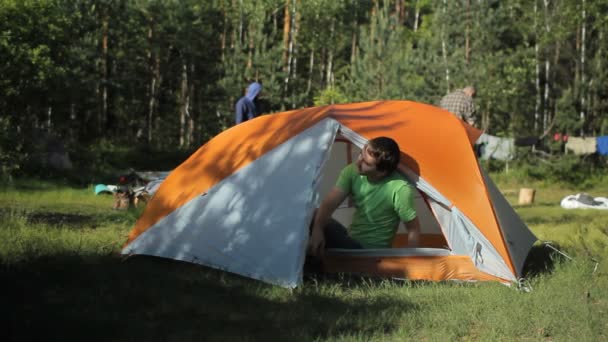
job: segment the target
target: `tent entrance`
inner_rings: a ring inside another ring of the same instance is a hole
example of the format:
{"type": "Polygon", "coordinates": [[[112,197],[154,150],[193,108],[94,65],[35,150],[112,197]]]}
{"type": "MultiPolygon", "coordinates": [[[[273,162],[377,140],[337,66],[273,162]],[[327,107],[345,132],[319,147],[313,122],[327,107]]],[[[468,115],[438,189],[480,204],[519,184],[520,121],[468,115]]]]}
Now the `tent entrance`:
{"type": "MultiPolygon", "coordinates": [[[[344,251],[342,255],[335,255],[329,258],[337,263],[329,262],[328,271],[375,273],[380,269],[374,266],[376,261],[381,263],[388,262],[392,272],[400,273],[407,262],[408,267],[425,267],[445,269],[461,268],[463,279],[482,277],[477,272],[483,272],[499,278],[512,280],[513,274],[495,248],[481,232],[477,226],[435,188],[412,170],[400,164],[398,170],[417,190],[414,197],[417,212],[421,225],[421,240],[419,246],[411,251],[412,256],[387,256],[396,252],[392,249],[402,249],[408,246],[406,230],[401,222],[391,248],[378,251],[378,255],[373,257],[357,256],[355,251],[344,251]],[[449,256],[433,255],[414,255],[420,249],[431,249],[440,253],[449,252],[449,256]],[[428,265],[415,264],[413,260],[425,260],[428,265]],[[360,263],[371,263],[362,269],[358,268],[360,263]],[[349,267],[341,266],[342,261],[349,267]]],[[[321,170],[315,191],[316,206],[334,185],[342,168],[354,161],[367,141],[366,139],[344,126],[340,126],[326,162],[321,170]]],[[[354,209],[347,199],[332,216],[346,227],[350,226],[354,209]]]]}
{"type": "MultiPolygon", "coordinates": [[[[318,208],[319,203],[327,194],[335,184],[340,172],[343,168],[357,159],[361,151],[361,147],[367,142],[359,136],[353,137],[353,132],[345,132],[344,128],[341,128],[332,146],[328,159],[322,169],[316,193],[315,204],[318,208]]],[[[420,221],[421,229],[420,248],[449,249],[448,244],[444,236],[440,223],[435,214],[433,208],[440,208],[440,205],[431,198],[423,193],[410,181],[414,189],[416,189],[414,198],[416,207],[416,211],[420,221]]],[[[355,209],[353,204],[350,198],[347,198],[334,213],[332,217],[346,227],[350,226],[355,209]]],[[[401,249],[407,247],[408,243],[407,238],[407,232],[403,223],[400,223],[397,233],[393,242],[392,247],[401,249]]],[[[444,217],[449,218],[449,209],[445,208],[448,212],[444,217]]]]}

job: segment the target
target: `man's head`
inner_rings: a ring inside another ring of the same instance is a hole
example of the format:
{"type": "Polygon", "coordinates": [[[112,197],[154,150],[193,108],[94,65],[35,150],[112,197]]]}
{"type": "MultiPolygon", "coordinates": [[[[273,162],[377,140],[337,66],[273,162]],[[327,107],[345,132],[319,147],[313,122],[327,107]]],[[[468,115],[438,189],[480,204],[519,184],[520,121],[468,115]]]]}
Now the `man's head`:
{"type": "Polygon", "coordinates": [[[400,152],[398,144],[393,139],[386,137],[379,137],[371,140],[364,146],[356,163],[359,174],[365,175],[373,179],[380,179],[392,173],[397,167],[400,157],[400,152]]]}
{"type": "Polygon", "coordinates": [[[476,93],[476,89],[472,86],[468,86],[463,89],[463,91],[464,93],[473,98],[475,97],[476,93]]]}

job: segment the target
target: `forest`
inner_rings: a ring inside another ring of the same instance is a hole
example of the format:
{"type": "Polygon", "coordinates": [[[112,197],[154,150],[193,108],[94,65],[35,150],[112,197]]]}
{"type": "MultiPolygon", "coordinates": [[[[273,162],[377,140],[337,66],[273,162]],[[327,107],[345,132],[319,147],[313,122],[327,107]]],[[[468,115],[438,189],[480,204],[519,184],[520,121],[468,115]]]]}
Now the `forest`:
{"type": "Polygon", "coordinates": [[[56,137],[74,156],[100,147],[140,147],[150,151],[191,151],[234,124],[234,104],[252,80],[264,84],[261,99],[264,114],[317,105],[388,99],[400,99],[435,104],[447,93],[470,84],[477,88],[476,111],[478,127],[495,136],[542,135],[550,131],[575,136],[595,136],[608,134],[608,78],[607,65],[608,2],[597,0],[504,0],[258,0],[0,0],[0,158],[3,175],[18,174],[40,149],[44,137],[56,137]]]}

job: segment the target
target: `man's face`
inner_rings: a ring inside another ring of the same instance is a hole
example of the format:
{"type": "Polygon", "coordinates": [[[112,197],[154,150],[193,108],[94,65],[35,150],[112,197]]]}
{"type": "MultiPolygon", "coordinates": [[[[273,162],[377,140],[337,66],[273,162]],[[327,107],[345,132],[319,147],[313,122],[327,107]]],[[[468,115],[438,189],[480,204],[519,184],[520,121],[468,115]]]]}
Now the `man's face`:
{"type": "Polygon", "coordinates": [[[377,161],[369,151],[370,147],[366,144],[363,148],[356,162],[356,166],[359,174],[364,175],[370,177],[376,177],[381,176],[384,174],[378,171],[376,167],[377,161]]]}

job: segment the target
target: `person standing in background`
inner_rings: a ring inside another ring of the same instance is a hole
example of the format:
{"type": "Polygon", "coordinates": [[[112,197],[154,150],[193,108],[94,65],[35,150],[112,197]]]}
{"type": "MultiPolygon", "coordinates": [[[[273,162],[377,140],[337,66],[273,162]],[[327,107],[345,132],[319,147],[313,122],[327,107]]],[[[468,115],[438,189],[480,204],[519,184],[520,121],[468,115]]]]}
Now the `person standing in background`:
{"type": "Polygon", "coordinates": [[[439,107],[449,111],[462,120],[473,126],[475,125],[475,116],[474,118],[475,111],[474,98],[476,94],[476,89],[472,86],[468,86],[464,88],[456,90],[444,96],[439,103],[439,107]]]}
{"type": "Polygon", "coordinates": [[[235,121],[237,125],[248,120],[255,118],[259,114],[256,107],[255,101],[257,97],[262,89],[262,85],[257,82],[252,82],[247,88],[246,94],[237,101],[235,107],[235,121]]]}

